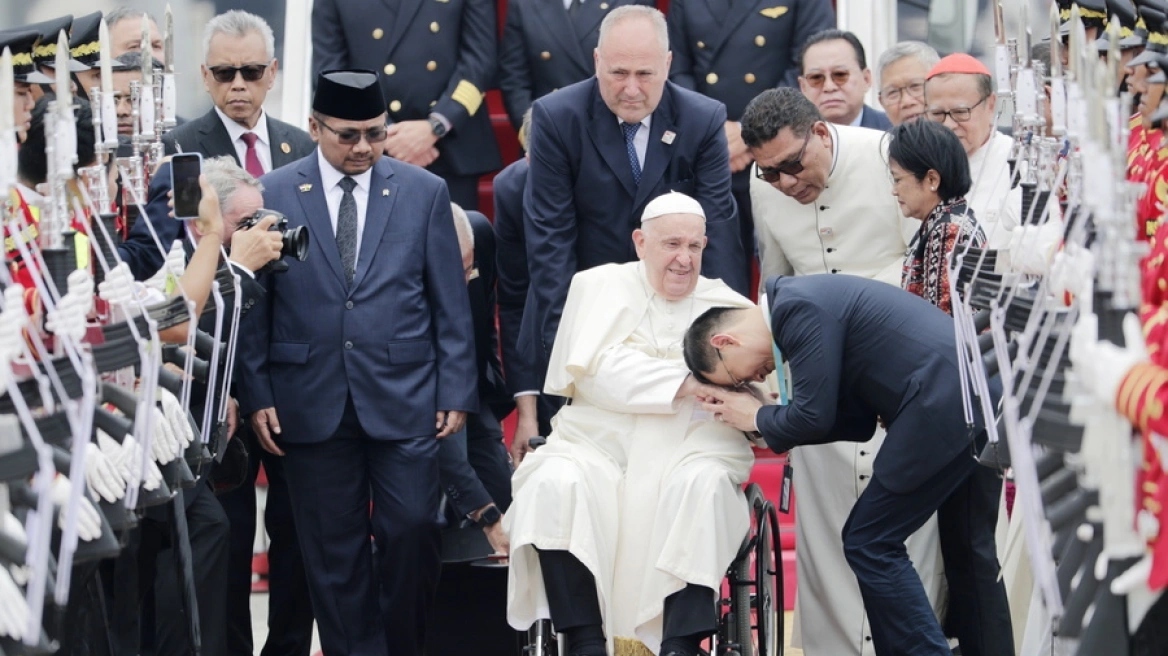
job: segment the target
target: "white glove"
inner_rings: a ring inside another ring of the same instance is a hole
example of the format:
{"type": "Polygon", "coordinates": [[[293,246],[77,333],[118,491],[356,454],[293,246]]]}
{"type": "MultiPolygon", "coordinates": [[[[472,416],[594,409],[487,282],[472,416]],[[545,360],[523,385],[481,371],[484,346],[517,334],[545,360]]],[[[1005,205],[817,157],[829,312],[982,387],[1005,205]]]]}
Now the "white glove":
{"type": "Polygon", "coordinates": [[[130,454],[110,436],[104,431],[99,428],[96,430],[97,436],[97,445],[99,449],[116,469],[123,480],[128,482],[132,477],[132,471],[129,459],[130,454]]]}
{"type": "Polygon", "coordinates": [[[1008,246],[1010,269],[1016,272],[1033,275],[1042,275],[1047,273],[1062,237],[1063,227],[1059,221],[1048,221],[1041,225],[1023,225],[1012,229],[1008,246]]]}
{"type": "Polygon", "coordinates": [[[1124,317],[1123,324],[1125,347],[1098,340],[1097,316],[1093,314],[1082,315],[1072,330],[1070,352],[1072,366],[1080,383],[1098,399],[1112,407],[1116,405],[1118,391],[1124,377],[1135,365],[1148,360],[1145,343],[1139,320],[1134,314],[1129,313],[1124,317]]]}
{"type": "Polygon", "coordinates": [[[1085,297],[1091,295],[1093,288],[1093,279],[1095,268],[1095,260],[1091,251],[1076,244],[1068,244],[1066,248],[1056,254],[1048,277],[1049,291],[1056,296],[1061,296],[1067,292],[1080,297],[1085,297]]]}
{"type": "Polygon", "coordinates": [[[158,387],[158,395],[161,402],[163,411],[170,425],[172,434],[177,437],[182,449],[188,447],[194,439],[194,433],[190,423],[187,419],[187,414],[177,397],[166,388],[158,387]]]}
{"type": "Polygon", "coordinates": [[[15,516],[6,511],[0,518],[0,532],[27,543],[27,536],[25,528],[15,516]]]}
{"type": "MultiPolygon", "coordinates": [[[[83,494],[76,509],[77,513],[77,536],[84,541],[92,541],[101,536],[101,514],[83,494]]],[[[67,511],[71,508],[69,504],[72,485],[68,478],[63,475],[59,475],[54,479],[50,489],[50,497],[55,506],[61,509],[58,522],[59,528],[64,529],[67,522],[67,511]]]]}
{"type": "Polygon", "coordinates": [[[125,492],[126,482],[119,469],[112,459],[108,458],[97,444],[91,442],[86,445],[85,472],[86,479],[90,493],[95,498],[100,498],[112,503],[123,497],[125,492]]]}
{"type": "MultiPolygon", "coordinates": [[[[126,477],[127,482],[138,480],[136,473],[143,457],[143,449],[131,435],[127,435],[120,446],[122,454],[119,458],[119,468],[125,466],[128,473],[126,477]]],[[[145,468],[144,477],[140,482],[141,486],[148,491],[158,489],[162,481],[161,472],[153,460],[147,459],[145,468]]]]}
{"type": "Polygon", "coordinates": [[[166,464],[174,460],[179,452],[178,440],[172,432],[168,421],[160,408],[155,405],[150,409],[151,415],[151,421],[150,425],[153,431],[153,435],[151,441],[153,457],[160,464],[166,464]]]}
{"type": "Polygon", "coordinates": [[[18,640],[22,638],[27,627],[29,612],[25,599],[21,591],[6,568],[0,566],[0,636],[6,636],[18,640]]]}

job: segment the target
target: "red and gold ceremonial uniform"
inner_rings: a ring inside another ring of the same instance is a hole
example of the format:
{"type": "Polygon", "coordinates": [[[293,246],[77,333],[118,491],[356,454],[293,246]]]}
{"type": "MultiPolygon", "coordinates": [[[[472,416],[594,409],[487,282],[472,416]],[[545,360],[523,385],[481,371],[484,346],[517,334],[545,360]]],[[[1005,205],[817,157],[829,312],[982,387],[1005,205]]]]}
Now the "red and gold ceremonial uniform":
{"type": "Polygon", "coordinates": [[[1130,136],[1129,134],[1127,179],[1132,182],[1143,183],[1146,187],[1137,204],[1137,240],[1147,241],[1155,234],[1156,228],[1168,202],[1168,151],[1161,130],[1145,128],[1141,114],[1137,114],[1129,119],[1130,136]]]}

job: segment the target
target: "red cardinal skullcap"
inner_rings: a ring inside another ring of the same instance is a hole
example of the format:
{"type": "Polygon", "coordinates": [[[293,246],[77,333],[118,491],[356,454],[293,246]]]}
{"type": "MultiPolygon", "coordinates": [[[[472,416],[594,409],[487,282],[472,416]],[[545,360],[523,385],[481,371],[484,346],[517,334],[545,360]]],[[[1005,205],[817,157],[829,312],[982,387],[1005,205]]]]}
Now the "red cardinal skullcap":
{"type": "Polygon", "coordinates": [[[927,74],[927,80],[937,75],[953,73],[962,74],[975,74],[990,75],[990,72],[985,65],[977,59],[965,53],[953,53],[939,60],[927,74]]]}

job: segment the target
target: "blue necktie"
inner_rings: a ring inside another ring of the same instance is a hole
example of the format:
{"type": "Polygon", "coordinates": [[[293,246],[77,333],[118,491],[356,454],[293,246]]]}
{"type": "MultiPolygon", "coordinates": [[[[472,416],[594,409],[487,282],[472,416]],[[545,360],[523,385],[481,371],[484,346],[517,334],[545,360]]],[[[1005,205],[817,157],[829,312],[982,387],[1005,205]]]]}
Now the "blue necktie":
{"type": "Polygon", "coordinates": [[[637,154],[634,142],[635,137],[641,125],[640,123],[633,123],[633,124],[622,122],[621,126],[624,133],[628,155],[635,183],[639,185],[641,177],[641,166],[637,154]]]}
{"type": "Polygon", "coordinates": [[[344,193],[339,207],[336,232],[336,240],[341,261],[345,271],[346,283],[351,286],[354,276],[357,251],[357,236],[358,228],[357,207],[355,199],[352,193],[357,184],[351,177],[345,176],[339,183],[344,193]]]}

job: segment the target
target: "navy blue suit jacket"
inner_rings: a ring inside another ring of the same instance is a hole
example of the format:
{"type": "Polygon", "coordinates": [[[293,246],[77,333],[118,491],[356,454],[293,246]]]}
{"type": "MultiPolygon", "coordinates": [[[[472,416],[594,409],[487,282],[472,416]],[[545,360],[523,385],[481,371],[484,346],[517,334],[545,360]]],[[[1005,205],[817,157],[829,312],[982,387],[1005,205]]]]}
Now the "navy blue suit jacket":
{"type": "Polygon", "coordinates": [[[520,349],[519,337],[529,286],[529,280],[523,220],[523,198],[529,167],[526,159],[522,158],[504,168],[494,179],[495,237],[497,260],[497,283],[499,327],[504,372],[509,391],[513,394],[524,391],[537,391],[542,387],[533,364],[529,361],[530,349],[520,349]]]}
{"type": "Polygon", "coordinates": [[[735,201],[732,196],[727,142],[724,134],[725,110],[723,104],[667,82],[658,107],[653,113],[644,166],[639,186],[634,182],[629,156],[618,118],[605,106],[595,77],[541,98],[533,105],[529,175],[524,197],[524,219],[531,284],[521,343],[543,346],[534,361],[544,363],[549,356],[573,273],[603,264],[637,259],[631,235],[650,199],[673,190],[695,197],[706,212],[708,245],[703,257],[703,275],[721,279],[738,292],[748,293],[735,201]]]}
{"type": "Polygon", "coordinates": [[[860,127],[875,129],[885,131],[891,129],[892,124],[885,112],[865,105],[862,111],[861,118],[860,127]]]}
{"type": "Polygon", "coordinates": [[[313,72],[350,67],[378,72],[391,122],[426,119],[432,111],[444,115],[452,124],[450,132],[436,143],[440,156],[428,169],[442,176],[476,176],[500,168],[502,163],[483,94],[494,85],[497,60],[496,0],[314,0],[312,15],[313,72]]]}
{"type": "Polygon", "coordinates": [[[730,120],[739,120],[748,102],[766,89],[782,86],[797,87],[799,51],[808,37],[820,31],[837,27],[831,0],[671,0],[668,17],[670,44],[673,54],[670,79],[683,87],[694,90],[724,103],[730,120]]]}
{"type": "Polygon", "coordinates": [[[281,440],[294,443],[318,442],[329,438],[340,424],[347,396],[351,396],[363,430],[375,439],[407,439],[434,435],[436,410],[476,411],[476,370],[470,306],[446,187],[441,179],[417,167],[383,157],[373,167],[366,219],[353,283],[347,288],[322,184],[316,153],[263,177],[265,207],[287,215],[290,227],[308,226],[311,242],[306,262],[291,261],[288,272],[264,277],[268,296],[252,310],[247,331],[240,339],[241,413],[275,406],[282,429],[281,440]]]}
{"type": "Polygon", "coordinates": [[[500,44],[499,65],[499,85],[507,112],[514,127],[519,129],[524,114],[535,100],[553,91],[591,77],[594,73],[593,52],[598,43],[600,23],[609,12],[623,5],[636,4],[654,6],[650,0],[600,0],[584,2],[574,13],[569,13],[561,0],[508,0],[505,24],[500,44]]]}
{"type": "MultiPolygon", "coordinates": [[[[980,413],[975,413],[976,425],[968,426],[964,417],[959,367],[952,318],[920,297],[881,282],[853,276],[824,274],[794,277],[773,276],[766,283],[774,341],[790,366],[793,393],[790,405],[763,407],[756,417],[759,430],[773,450],[782,451],[801,445],[845,441],[863,442],[871,438],[879,417],[887,424],[887,436],[874,463],[874,473],[885,487],[898,494],[912,491],[964,451],[971,453],[971,442],[983,428],[980,413]]],[[[1001,389],[994,383],[995,404],[1001,389]]]]}

